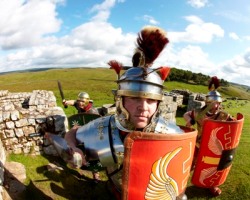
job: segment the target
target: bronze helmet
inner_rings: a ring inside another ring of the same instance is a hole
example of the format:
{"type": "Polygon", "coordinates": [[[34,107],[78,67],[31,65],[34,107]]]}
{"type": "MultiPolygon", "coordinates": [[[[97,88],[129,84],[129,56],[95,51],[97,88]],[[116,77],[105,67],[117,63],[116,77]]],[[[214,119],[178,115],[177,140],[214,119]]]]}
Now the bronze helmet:
{"type": "Polygon", "coordinates": [[[83,102],[84,106],[87,106],[89,104],[90,98],[88,93],[84,92],[80,92],[78,95],[78,96],[77,100],[83,102]]]}

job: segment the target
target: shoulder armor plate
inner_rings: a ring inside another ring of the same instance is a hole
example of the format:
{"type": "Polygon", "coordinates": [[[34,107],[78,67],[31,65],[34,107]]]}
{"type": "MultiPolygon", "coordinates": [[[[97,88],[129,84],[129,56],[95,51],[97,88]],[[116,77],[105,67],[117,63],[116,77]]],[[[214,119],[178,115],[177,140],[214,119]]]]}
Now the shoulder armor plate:
{"type": "Polygon", "coordinates": [[[77,130],[76,137],[78,143],[83,144],[85,148],[87,160],[100,160],[101,164],[106,167],[111,167],[115,165],[120,165],[123,160],[124,146],[122,141],[119,135],[119,131],[115,124],[114,115],[108,116],[98,118],[81,127],[77,130]]]}

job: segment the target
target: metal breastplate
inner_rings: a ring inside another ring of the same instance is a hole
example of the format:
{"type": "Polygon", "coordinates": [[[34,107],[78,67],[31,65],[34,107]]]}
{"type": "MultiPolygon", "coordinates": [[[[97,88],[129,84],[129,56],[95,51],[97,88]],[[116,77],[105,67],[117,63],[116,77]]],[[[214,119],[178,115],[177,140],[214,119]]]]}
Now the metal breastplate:
{"type": "Polygon", "coordinates": [[[83,144],[85,151],[87,160],[99,160],[104,167],[108,167],[117,168],[121,165],[123,161],[124,151],[124,146],[122,141],[119,135],[119,131],[116,126],[113,114],[112,116],[101,117],[96,119],[81,127],[77,131],[76,138],[79,144],[83,144]]]}
{"type": "MultiPolygon", "coordinates": [[[[115,121],[115,116],[115,115],[102,117],[88,123],[77,130],[76,138],[78,142],[83,144],[85,148],[86,157],[87,161],[90,160],[99,160],[102,166],[107,167],[108,176],[114,184],[116,189],[120,192],[122,183],[122,170],[120,170],[120,166],[122,165],[124,156],[124,146],[119,134],[119,130],[115,121]]],[[[166,122],[163,118],[158,116],[157,120],[153,123],[155,124],[147,130],[148,132],[163,133],[163,134],[170,133],[184,133],[181,129],[172,122],[166,122]]]]}
{"type": "Polygon", "coordinates": [[[176,124],[174,120],[170,119],[165,119],[160,111],[153,116],[150,124],[144,128],[143,132],[152,132],[162,134],[167,134],[171,133],[182,134],[183,132],[183,130],[177,125],[176,124]]]}

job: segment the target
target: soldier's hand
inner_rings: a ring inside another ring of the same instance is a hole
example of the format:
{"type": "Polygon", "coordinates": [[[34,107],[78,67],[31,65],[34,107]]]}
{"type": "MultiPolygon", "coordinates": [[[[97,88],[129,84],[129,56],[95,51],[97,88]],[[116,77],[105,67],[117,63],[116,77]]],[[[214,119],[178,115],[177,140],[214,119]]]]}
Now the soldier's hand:
{"type": "Polygon", "coordinates": [[[81,168],[82,166],[87,164],[85,157],[87,157],[84,154],[79,148],[75,147],[71,147],[70,150],[71,156],[72,154],[72,158],[69,162],[72,167],[77,168],[81,168]]]}
{"type": "Polygon", "coordinates": [[[65,107],[67,105],[67,101],[64,99],[62,102],[62,103],[65,107]]]}
{"type": "Polygon", "coordinates": [[[186,124],[187,127],[191,127],[196,123],[194,119],[190,118],[191,119],[187,121],[186,124]]]}
{"type": "Polygon", "coordinates": [[[186,124],[186,127],[191,127],[192,125],[189,120],[186,124]]]}

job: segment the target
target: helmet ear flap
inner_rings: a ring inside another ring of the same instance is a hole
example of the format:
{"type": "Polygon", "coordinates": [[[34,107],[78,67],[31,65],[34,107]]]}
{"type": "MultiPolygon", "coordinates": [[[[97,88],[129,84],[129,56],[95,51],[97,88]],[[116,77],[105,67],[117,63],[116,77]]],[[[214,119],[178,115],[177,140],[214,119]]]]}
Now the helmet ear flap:
{"type": "Polygon", "coordinates": [[[134,125],[129,121],[129,115],[128,111],[124,108],[123,103],[123,97],[121,96],[116,96],[116,117],[119,122],[119,124],[121,124],[125,129],[132,130],[134,129],[134,125]]]}

